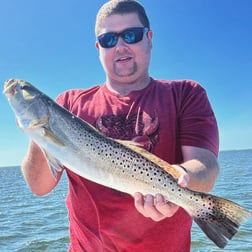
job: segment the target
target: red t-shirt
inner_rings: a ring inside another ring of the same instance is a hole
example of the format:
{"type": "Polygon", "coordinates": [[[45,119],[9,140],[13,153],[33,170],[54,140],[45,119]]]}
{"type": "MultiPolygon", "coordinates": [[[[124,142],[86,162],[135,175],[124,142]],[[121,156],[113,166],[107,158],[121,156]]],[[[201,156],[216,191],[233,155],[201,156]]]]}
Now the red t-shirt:
{"type": "MultiPolygon", "coordinates": [[[[218,156],[218,131],[215,117],[205,91],[201,86],[192,81],[161,81],[152,79],[149,85],[144,90],[133,91],[126,96],[113,93],[107,88],[105,84],[85,90],[70,90],[63,93],[57,98],[57,102],[79,117],[93,125],[105,135],[116,139],[131,140],[139,142],[147,149],[170,163],[179,163],[183,161],[181,150],[181,145],[194,146],[208,149],[218,156]]],[[[82,251],[107,252],[112,251],[163,252],[185,252],[190,251],[190,233],[192,221],[190,217],[181,207],[174,216],[159,222],[155,222],[148,218],[143,217],[135,208],[132,196],[89,181],[66,169],[69,180],[69,193],[67,199],[67,205],[69,213],[70,229],[70,246],[69,251],[77,252],[82,251]]]]}

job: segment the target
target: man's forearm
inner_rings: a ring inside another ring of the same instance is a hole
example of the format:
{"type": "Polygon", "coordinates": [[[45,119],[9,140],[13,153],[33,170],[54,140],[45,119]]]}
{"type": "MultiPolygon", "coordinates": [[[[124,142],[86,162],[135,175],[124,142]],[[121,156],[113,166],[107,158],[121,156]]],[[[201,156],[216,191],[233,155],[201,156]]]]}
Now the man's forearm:
{"type": "Polygon", "coordinates": [[[40,149],[35,143],[31,142],[26,155],[23,160],[21,167],[23,175],[32,192],[37,195],[44,195],[48,193],[57,185],[58,181],[60,178],[61,174],[59,174],[58,178],[56,181],[53,177],[49,167],[48,166],[47,161],[43,153],[40,149]]]}
{"type": "Polygon", "coordinates": [[[213,153],[205,149],[194,147],[185,146],[181,149],[183,150],[184,160],[183,167],[185,167],[188,173],[190,178],[189,182],[188,187],[189,188],[196,191],[207,192],[211,191],[218,176],[219,172],[219,167],[217,159],[213,153]]]}

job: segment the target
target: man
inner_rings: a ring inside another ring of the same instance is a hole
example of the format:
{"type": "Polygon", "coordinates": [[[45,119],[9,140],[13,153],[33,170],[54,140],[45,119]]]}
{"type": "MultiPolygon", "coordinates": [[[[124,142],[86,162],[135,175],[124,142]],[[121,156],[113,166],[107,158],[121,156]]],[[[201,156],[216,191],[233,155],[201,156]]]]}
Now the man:
{"type": "MultiPolygon", "coordinates": [[[[105,135],[109,137],[136,141],[145,148],[161,158],[173,164],[181,174],[178,182],[182,186],[187,186],[194,190],[207,192],[212,189],[219,170],[216,157],[218,153],[218,131],[216,121],[205,91],[201,86],[192,81],[165,81],[155,80],[149,76],[149,67],[152,45],[153,32],[151,31],[149,21],[144,9],[137,1],[129,0],[112,0],[103,5],[97,15],[95,31],[97,38],[96,47],[99,51],[100,59],[106,75],[106,81],[103,85],[93,87],[87,90],[69,90],[58,96],[57,102],[75,114],[93,125],[105,135]]],[[[190,231],[192,222],[191,218],[185,211],[174,204],[167,202],[162,195],[143,195],[137,191],[133,196],[113,190],[84,179],[70,171],[65,168],[69,181],[69,193],[67,199],[67,207],[69,212],[70,230],[70,246],[69,251],[155,251],[182,252],[190,250],[190,231]]],[[[39,196],[50,192],[57,185],[62,173],[59,172],[57,182],[52,176],[45,157],[37,145],[32,141],[22,165],[23,174],[32,191],[39,196]]]]}

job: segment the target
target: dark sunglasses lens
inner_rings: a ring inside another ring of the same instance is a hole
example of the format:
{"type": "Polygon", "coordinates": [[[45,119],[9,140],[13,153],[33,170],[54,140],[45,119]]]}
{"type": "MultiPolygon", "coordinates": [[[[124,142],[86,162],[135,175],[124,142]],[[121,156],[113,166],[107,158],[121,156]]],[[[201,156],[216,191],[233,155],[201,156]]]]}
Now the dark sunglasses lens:
{"type": "Polygon", "coordinates": [[[118,36],[116,33],[107,33],[105,34],[104,34],[98,37],[98,40],[101,46],[105,48],[109,48],[113,47],[117,44],[118,36]]]}
{"type": "Polygon", "coordinates": [[[123,39],[126,43],[131,44],[139,42],[141,39],[142,41],[143,35],[143,30],[141,27],[140,29],[136,28],[137,29],[130,29],[125,31],[122,35],[123,39]]]}
{"type": "Polygon", "coordinates": [[[98,37],[98,40],[100,44],[103,48],[110,48],[114,47],[117,43],[118,41],[118,37],[121,36],[124,41],[129,44],[133,44],[138,42],[142,40],[143,38],[143,34],[148,31],[147,28],[141,28],[143,27],[139,28],[131,28],[124,31],[120,33],[117,33],[111,32],[103,34],[98,37]]]}

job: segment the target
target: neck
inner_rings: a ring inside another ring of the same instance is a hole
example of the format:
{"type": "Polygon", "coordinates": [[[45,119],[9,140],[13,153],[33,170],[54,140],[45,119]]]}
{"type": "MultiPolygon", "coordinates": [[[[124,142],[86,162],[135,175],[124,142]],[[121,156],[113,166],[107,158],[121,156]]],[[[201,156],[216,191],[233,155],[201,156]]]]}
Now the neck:
{"type": "Polygon", "coordinates": [[[149,76],[145,76],[145,77],[138,80],[132,81],[124,81],[112,80],[108,78],[107,79],[106,84],[109,90],[115,93],[122,95],[127,95],[132,91],[142,90],[143,89],[148,86],[150,82],[150,78],[149,76]]]}

